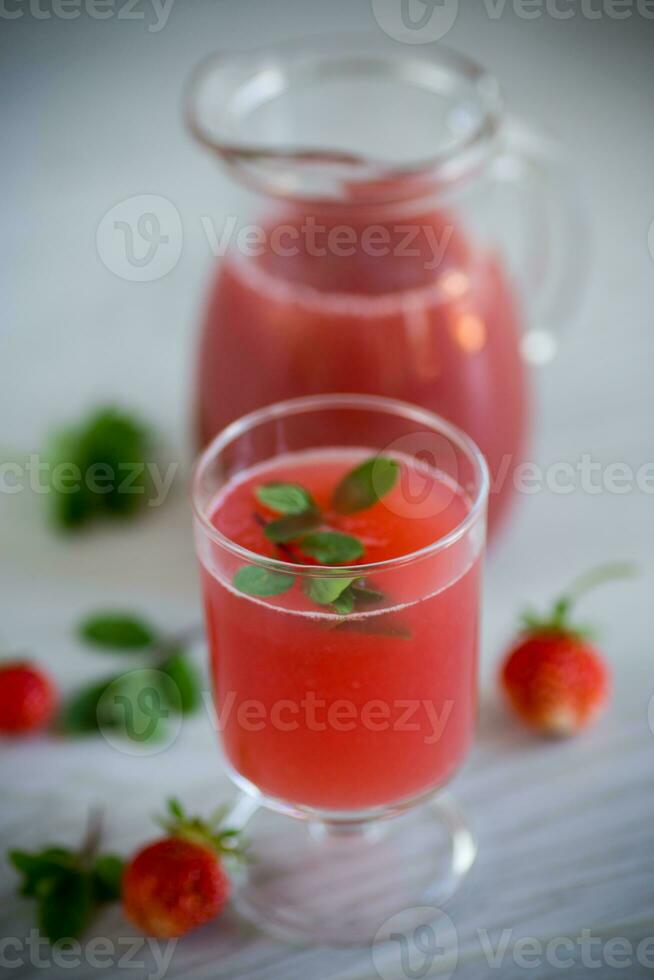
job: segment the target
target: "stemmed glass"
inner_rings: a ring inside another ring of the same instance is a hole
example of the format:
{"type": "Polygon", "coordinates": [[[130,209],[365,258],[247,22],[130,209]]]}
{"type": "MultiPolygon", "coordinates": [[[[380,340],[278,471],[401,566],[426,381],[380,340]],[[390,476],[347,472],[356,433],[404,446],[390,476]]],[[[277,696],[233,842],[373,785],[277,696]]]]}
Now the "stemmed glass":
{"type": "Polygon", "coordinates": [[[325,395],[288,401],[260,410],[233,423],[215,438],[197,463],[193,485],[196,547],[200,563],[216,713],[228,772],[242,793],[231,817],[250,840],[250,859],[237,880],[235,903],[244,914],[286,938],[341,944],[363,943],[383,934],[384,924],[399,909],[415,908],[417,925],[455,890],[475,858],[475,841],[458,806],[443,791],[470,749],[474,731],[481,564],[484,549],[488,478],[483,456],[469,438],[443,419],[408,404],[373,396],[325,395]],[[398,492],[384,505],[400,509],[407,520],[435,519],[434,509],[448,506],[425,490],[434,476],[467,503],[455,525],[416,551],[383,561],[336,567],[301,564],[293,555],[263,556],[235,542],[215,526],[216,502],[251,471],[292,455],[327,451],[344,454],[364,449],[368,457],[389,456],[404,462],[398,492]],[[328,606],[312,607],[305,597],[348,580],[362,583],[373,602],[347,615],[328,606]],[[296,584],[278,594],[245,594],[233,585],[246,572],[296,584]]]}

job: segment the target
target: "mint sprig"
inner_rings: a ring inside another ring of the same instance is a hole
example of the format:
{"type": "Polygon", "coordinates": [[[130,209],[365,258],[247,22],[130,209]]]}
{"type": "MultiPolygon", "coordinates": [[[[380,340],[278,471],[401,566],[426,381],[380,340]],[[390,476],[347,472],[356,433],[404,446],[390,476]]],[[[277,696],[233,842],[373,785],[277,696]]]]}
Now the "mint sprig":
{"type": "MultiPolygon", "coordinates": [[[[267,538],[275,544],[286,558],[297,561],[306,556],[329,568],[357,561],[366,553],[363,542],[355,536],[327,526],[327,520],[310,493],[299,484],[273,481],[254,488],[254,494],[259,503],[282,516],[269,521],[256,512],[253,517],[262,527],[267,538]]],[[[401,469],[396,460],[376,455],[358,465],[343,478],[334,491],[332,501],[333,509],[342,514],[352,513],[371,506],[392,489],[401,469]]],[[[359,578],[326,577],[304,578],[303,585],[304,593],[317,605],[327,607],[343,616],[347,616],[358,608],[384,601],[385,595],[359,578]]],[[[241,566],[232,580],[238,590],[254,596],[276,596],[289,591],[294,584],[295,576],[252,566],[241,566]]]]}
{"type": "Polygon", "coordinates": [[[22,878],[19,894],[36,900],[37,906],[37,922],[40,930],[52,943],[80,937],[86,929],[99,905],[119,900],[123,866],[122,858],[110,854],[98,855],[101,830],[99,817],[91,817],[86,838],[79,850],[74,851],[62,846],[50,846],[33,853],[20,850],[8,851],[8,859],[22,878]]]}
{"type": "Polygon", "coordinates": [[[155,448],[155,438],[151,430],[135,416],[117,408],[110,407],[95,411],[77,424],[64,428],[53,434],[45,450],[48,463],[49,492],[47,496],[53,521],[60,529],[71,530],[83,526],[100,517],[128,517],[140,510],[155,493],[148,465],[155,448]]]}
{"type": "MultiPolygon", "coordinates": [[[[258,501],[283,516],[263,524],[265,536],[275,544],[297,543],[304,553],[327,565],[343,564],[361,557],[364,553],[363,544],[353,536],[332,529],[318,530],[326,521],[311,494],[299,484],[272,481],[255,488],[254,493],[258,501]]],[[[390,491],[396,482],[400,471],[399,465],[395,460],[382,456],[375,456],[361,463],[347,474],[336,487],[332,499],[333,509],[340,513],[348,514],[370,507],[390,491]]]]}
{"type": "Polygon", "coordinates": [[[160,631],[145,619],[130,613],[108,611],[87,616],[77,627],[78,635],[90,646],[104,652],[139,655],[139,669],[118,672],[83,686],[65,701],[58,722],[60,731],[70,735],[82,735],[110,729],[122,733],[126,738],[135,740],[137,730],[147,732],[148,741],[163,737],[168,714],[191,714],[199,708],[201,700],[201,682],[188,654],[195,630],[173,636],[160,631]],[[129,722],[141,716],[149,724],[139,727],[129,722]]]}

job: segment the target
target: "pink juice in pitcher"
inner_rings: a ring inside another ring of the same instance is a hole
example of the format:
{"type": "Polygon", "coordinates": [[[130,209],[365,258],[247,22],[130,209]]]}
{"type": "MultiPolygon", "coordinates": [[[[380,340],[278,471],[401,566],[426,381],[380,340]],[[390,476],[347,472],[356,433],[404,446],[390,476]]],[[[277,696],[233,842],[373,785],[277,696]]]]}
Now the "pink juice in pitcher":
{"type": "Polygon", "coordinates": [[[520,311],[498,255],[473,244],[452,217],[441,211],[407,214],[404,207],[392,221],[387,210],[354,204],[337,207],[289,208],[264,222],[258,254],[246,256],[234,250],[222,262],[212,292],[199,352],[196,397],[198,433],[203,444],[235,417],[277,400],[309,394],[351,392],[386,395],[414,403],[444,416],[468,433],[483,450],[497,486],[489,505],[491,526],[496,522],[510,497],[512,469],[520,462],[525,440],[527,405],[525,368],[519,351],[520,311]]]}

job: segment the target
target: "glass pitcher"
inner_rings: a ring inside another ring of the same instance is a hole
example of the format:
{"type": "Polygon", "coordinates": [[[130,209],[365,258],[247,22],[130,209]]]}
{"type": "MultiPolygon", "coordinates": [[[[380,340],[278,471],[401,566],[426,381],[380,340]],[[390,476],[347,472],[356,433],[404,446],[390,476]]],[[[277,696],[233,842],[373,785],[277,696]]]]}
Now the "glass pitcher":
{"type": "Polygon", "coordinates": [[[197,68],[188,88],[186,111],[191,132],[229,168],[238,185],[217,237],[230,242],[217,267],[200,340],[195,391],[197,434],[202,445],[234,419],[258,407],[295,396],[339,392],[379,394],[418,404],[449,419],[468,433],[485,453],[491,474],[490,525],[494,528],[510,500],[515,467],[523,460],[528,438],[530,401],[526,362],[549,360],[556,348],[555,332],[574,312],[586,253],[584,224],[571,176],[523,129],[505,117],[497,81],[468,58],[435,44],[415,47],[374,36],[317,38],[241,53],[215,54],[197,68]]]}

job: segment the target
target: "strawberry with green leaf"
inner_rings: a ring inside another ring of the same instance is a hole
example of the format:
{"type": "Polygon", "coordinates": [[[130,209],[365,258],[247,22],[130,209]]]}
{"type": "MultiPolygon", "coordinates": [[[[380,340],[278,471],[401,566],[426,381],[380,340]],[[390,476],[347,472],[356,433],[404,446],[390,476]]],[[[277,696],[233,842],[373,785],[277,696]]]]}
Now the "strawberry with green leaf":
{"type": "Polygon", "coordinates": [[[523,618],[523,629],[516,643],[508,652],[501,668],[500,683],[509,705],[528,726],[544,735],[565,736],[573,734],[589,725],[599,714],[607,702],[610,688],[609,668],[592,642],[592,633],[588,627],[575,623],[572,614],[578,600],[592,588],[604,582],[633,575],[636,571],[631,564],[612,564],[594,570],[580,578],[563,596],[556,600],[548,614],[542,616],[529,612],[523,618]]]}
{"type": "Polygon", "coordinates": [[[169,800],[167,817],[160,821],[166,836],[140,849],[128,864],[123,881],[123,908],[127,919],[148,935],[163,938],[179,937],[216,917],[224,907],[230,895],[230,882],[223,863],[225,859],[239,861],[245,858],[245,846],[238,830],[224,826],[226,808],[219,809],[209,820],[188,816],[178,801],[169,800]]]}

